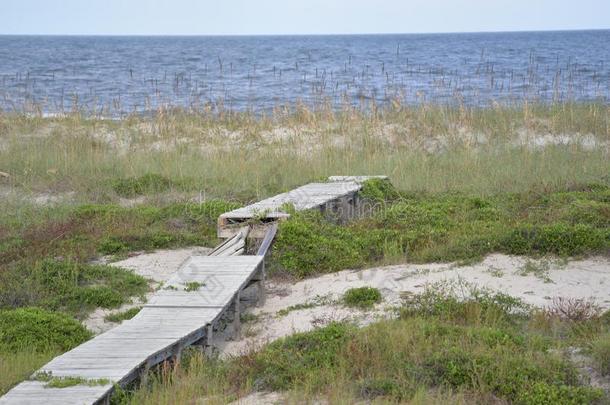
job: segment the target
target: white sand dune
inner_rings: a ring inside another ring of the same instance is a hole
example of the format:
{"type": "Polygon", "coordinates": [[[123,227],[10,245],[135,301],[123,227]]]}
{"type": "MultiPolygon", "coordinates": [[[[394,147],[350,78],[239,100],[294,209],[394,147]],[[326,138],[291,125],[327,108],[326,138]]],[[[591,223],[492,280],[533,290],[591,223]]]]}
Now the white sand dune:
{"type": "MultiPolygon", "coordinates": [[[[216,343],[222,355],[235,355],[295,332],[306,331],[330,321],[350,319],[363,325],[380,318],[391,316],[391,308],[400,304],[401,294],[422,292],[429,285],[441,282],[449,282],[459,286],[474,286],[504,293],[521,299],[527,303],[541,307],[549,305],[555,297],[577,298],[590,300],[603,309],[610,309],[610,258],[600,256],[583,259],[562,261],[549,259],[534,259],[493,253],[477,264],[461,266],[454,264],[407,264],[372,268],[361,270],[348,270],[295,282],[272,280],[266,281],[267,297],[265,304],[247,310],[256,319],[243,324],[242,334],[237,340],[228,333],[219,335],[216,343]],[[376,287],[382,291],[383,302],[371,311],[360,311],[347,308],[337,302],[347,289],[362,286],[376,287]],[[309,308],[293,310],[282,316],[277,313],[287,308],[307,304],[309,308]]],[[[151,253],[140,254],[111,264],[132,270],[136,273],[160,283],[169,278],[191,254],[206,254],[208,249],[194,247],[174,250],[161,250],[151,253]]],[[[110,329],[116,324],[103,321],[105,315],[119,310],[96,310],[85,322],[88,328],[97,333],[110,329]]],[[[139,304],[135,302],[119,309],[123,310],[139,304]]]]}
{"type": "Polygon", "coordinates": [[[391,308],[401,303],[401,294],[423,292],[428,285],[446,282],[465,289],[476,287],[504,293],[521,299],[532,306],[544,307],[552,303],[553,298],[559,297],[583,299],[593,302],[603,309],[610,309],[610,259],[605,257],[594,257],[581,260],[569,260],[565,262],[545,259],[536,260],[499,254],[491,254],[480,263],[463,266],[452,264],[408,264],[373,268],[355,271],[347,270],[293,283],[267,281],[268,297],[264,305],[248,310],[256,317],[256,321],[246,325],[240,339],[232,341],[219,341],[218,345],[223,355],[236,355],[273,340],[297,332],[307,331],[326,322],[349,319],[363,325],[392,315],[391,308]],[[371,311],[360,311],[347,308],[336,302],[347,289],[364,286],[376,287],[382,291],[383,302],[371,311]],[[310,308],[291,311],[284,316],[278,316],[277,312],[294,305],[324,303],[310,308]]]}

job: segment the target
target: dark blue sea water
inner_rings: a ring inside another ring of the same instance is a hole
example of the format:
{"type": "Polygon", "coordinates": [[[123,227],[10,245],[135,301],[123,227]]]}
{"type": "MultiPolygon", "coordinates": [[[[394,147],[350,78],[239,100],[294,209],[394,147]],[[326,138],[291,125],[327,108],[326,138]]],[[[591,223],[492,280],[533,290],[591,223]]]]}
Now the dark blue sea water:
{"type": "Polygon", "coordinates": [[[575,100],[608,102],[610,98],[610,30],[591,31],[400,35],[325,36],[187,37],[80,37],[0,36],[0,110],[57,112],[68,111],[76,108],[96,113],[111,114],[151,110],[163,106],[260,111],[299,101],[310,106],[328,102],[336,106],[347,104],[365,108],[373,104],[382,105],[396,100],[408,104],[427,102],[487,106],[496,103],[520,103],[526,100],[545,102],[575,100]]]}

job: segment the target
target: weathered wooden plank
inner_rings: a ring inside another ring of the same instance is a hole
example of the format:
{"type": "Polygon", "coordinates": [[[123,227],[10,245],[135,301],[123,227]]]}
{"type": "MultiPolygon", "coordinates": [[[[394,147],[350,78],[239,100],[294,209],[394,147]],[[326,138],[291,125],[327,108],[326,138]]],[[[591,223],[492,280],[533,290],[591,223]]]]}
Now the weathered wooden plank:
{"type": "Polygon", "coordinates": [[[274,224],[270,225],[257,252],[257,256],[265,256],[277,232],[278,227],[278,223],[272,223],[274,224]]]}
{"type": "Polygon", "coordinates": [[[242,228],[232,237],[228,239],[212,251],[208,256],[227,256],[232,254],[228,252],[236,253],[239,249],[238,247],[236,250],[235,246],[239,246],[241,244],[242,247],[245,246],[245,241],[248,235],[250,228],[247,226],[242,228]]]}
{"type": "Polygon", "coordinates": [[[0,398],[0,404],[13,404],[28,405],[32,404],[59,405],[78,405],[91,404],[102,398],[112,389],[112,385],[94,386],[79,385],[65,388],[46,388],[44,382],[34,381],[24,381],[12,389],[4,396],[0,398]]]}
{"type": "Polygon", "coordinates": [[[327,202],[341,197],[348,194],[356,192],[361,189],[362,185],[354,181],[335,181],[327,183],[311,183],[285,193],[274,196],[242,208],[237,209],[221,215],[220,218],[225,219],[244,219],[258,217],[260,216],[270,218],[277,216],[273,214],[280,214],[287,215],[282,210],[283,204],[291,204],[298,210],[302,210],[314,208],[327,202]]]}
{"type": "Polygon", "coordinates": [[[327,181],[334,182],[353,182],[362,183],[369,180],[373,179],[388,180],[388,176],[384,175],[364,175],[360,176],[330,176],[327,181]]]}
{"type": "Polygon", "coordinates": [[[99,367],[100,369],[112,367],[108,365],[116,364],[117,368],[127,367],[129,365],[135,365],[140,364],[146,361],[149,356],[150,355],[134,357],[129,357],[129,353],[107,353],[106,355],[94,354],[88,354],[84,353],[59,362],[43,366],[42,370],[65,369],[70,368],[84,368],[99,367]]]}

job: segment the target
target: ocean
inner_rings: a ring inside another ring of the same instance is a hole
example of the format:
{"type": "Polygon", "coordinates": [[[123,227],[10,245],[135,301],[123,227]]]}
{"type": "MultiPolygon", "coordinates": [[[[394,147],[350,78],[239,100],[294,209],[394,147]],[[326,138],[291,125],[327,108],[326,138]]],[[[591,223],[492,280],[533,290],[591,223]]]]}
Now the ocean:
{"type": "Polygon", "coordinates": [[[77,110],[90,113],[114,115],[157,110],[161,107],[177,107],[215,111],[267,111],[284,106],[293,107],[299,103],[314,108],[319,106],[369,108],[392,104],[415,105],[425,103],[476,106],[510,105],[531,102],[545,103],[575,101],[608,103],[610,99],[610,30],[580,31],[384,35],[278,36],[111,37],[107,36],[0,36],[0,111],[57,113],[77,110]]]}

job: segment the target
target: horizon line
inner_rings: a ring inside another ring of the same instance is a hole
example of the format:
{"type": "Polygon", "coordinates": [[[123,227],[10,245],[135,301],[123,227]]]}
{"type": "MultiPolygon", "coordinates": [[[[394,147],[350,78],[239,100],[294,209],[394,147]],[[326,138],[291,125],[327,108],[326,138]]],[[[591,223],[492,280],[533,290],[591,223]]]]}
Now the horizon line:
{"type": "Polygon", "coordinates": [[[383,36],[386,35],[432,35],[455,34],[482,34],[505,33],[532,33],[555,32],[572,32],[595,31],[609,31],[610,27],[604,28],[588,28],[542,29],[502,30],[462,31],[417,32],[373,32],[351,33],[298,33],[266,34],[261,33],[253,34],[210,33],[206,34],[202,33],[192,33],[188,34],[184,33],[171,34],[155,33],[119,33],[59,33],[0,33],[0,36],[26,36],[65,37],[265,37],[318,36],[352,36],[375,35],[383,36]]]}

